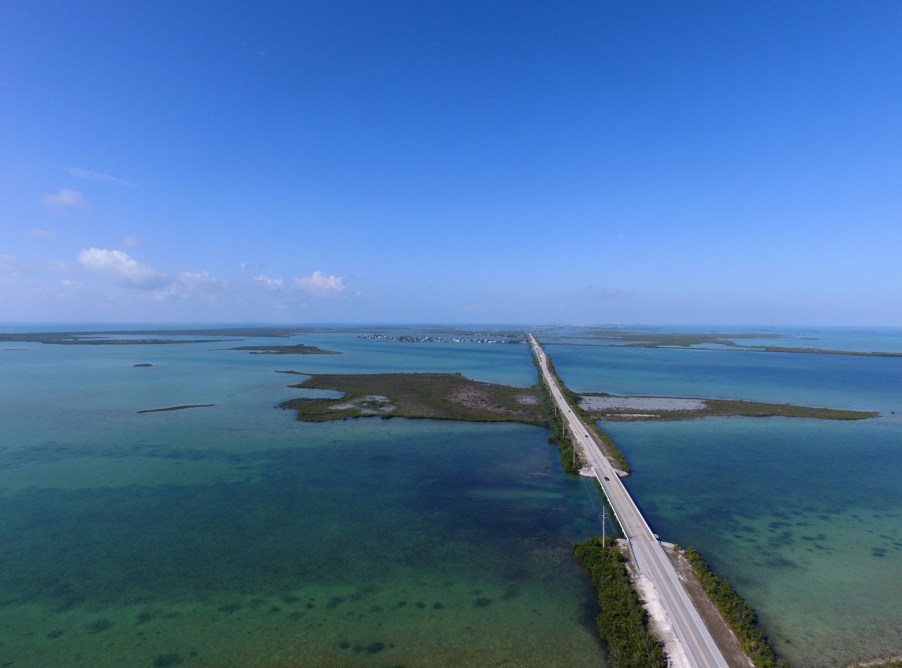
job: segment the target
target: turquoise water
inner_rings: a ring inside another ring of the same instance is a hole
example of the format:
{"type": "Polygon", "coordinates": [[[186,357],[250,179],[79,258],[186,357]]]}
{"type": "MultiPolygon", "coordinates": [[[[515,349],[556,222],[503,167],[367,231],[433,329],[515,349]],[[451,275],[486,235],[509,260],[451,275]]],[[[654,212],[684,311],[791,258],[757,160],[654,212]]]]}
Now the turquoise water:
{"type": "MultiPolygon", "coordinates": [[[[889,327],[879,328],[824,327],[810,328],[762,327],[758,326],[738,327],[710,327],[688,326],[666,327],[623,327],[624,332],[637,333],[647,332],[651,334],[669,332],[696,334],[708,334],[715,332],[718,337],[730,341],[739,347],[776,346],[795,348],[815,348],[823,350],[839,350],[861,352],[902,352],[902,329],[889,327]],[[761,334],[761,337],[750,337],[749,334],[761,334]]],[[[537,334],[546,342],[592,345],[633,345],[633,340],[612,338],[617,328],[610,328],[605,331],[610,338],[597,338],[597,327],[556,327],[537,330],[537,334]]],[[[716,349],[722,347],[717,344],[700,344],[699,347],[716,349]]]]}
{"type": "Polygon", "coordinates": [[[613,394],[717,398],[796,403],[806,405],[902,413],[902,357],[878,357],[755,352],[747,351],[663,348],[586,347],[550,345],[546,349],[552,357],[556,368],[570,388],[577,392],[607,392],[613,394]]]}
{"type": "MultiPolygon", "coordinates": [[[[239,345],[305,343],[343,352],[329,356],[257,355],[225,349],[238,343],[90,347],[5,343],[0,359],[0,666],[110,665],[282,666],[603,665],[603,651],[594,635],[592,592],[569,554],[570,542],[599,533],[599,497],[589,482],[562,476],[545,430],[521,425],[366,419],[305,425],[275,405],[301,393],[281,370],[321,372],[459,371],[473,378],[528,387],[536,379],[526,346],[392,342],[360,339],[359,333],[331,332],[280,339],[244,339],[239,345]],[[214,404],[189,410],[140,414],[136,411],[186,404],[214,404]]],[[[633,394],[741,398],[882,411],[882,418],[861,422],[732,418],[673,423],[606,424],[636,469],[627,483],[662,538],[696,546],[758,611],[779,652],[797,666],[840,666],[855,660],[902,653],[902,359],[696,350],[549,345],[557,370],[573,390],[633,394]]],[[[860,333],[844,330],[823,332],[819,347],[892,350],[898,331],[860,333]]],[[[788,342],[812,334],[780,330],[788,342]]]]}
{"type": "Polygon", "coordinates": [[[300,666],[603,665],[603,651],[594,633],[592,589],[569,555],[571,542],[599,533],[599,496],[585,481],[563,476],[545,430],[523,425],[368,419],[306,425],[275,405],[299,392],[286,387],[298,379],[275,370],[346,371],[454,370],[482,379],[530,385],[536,376],[526,346],[426,344],[366,341],[351,334],[317,334],[274,343],[306,342],[346,353],[332,356],[271,356],[224,350],[226,343],[93,347],[10,343],[0,354],[0,655],[3,666],[300,666]],[[140,414],[136,411],[186,404],[213,404],[204,408],[140,414]]]}
{"type": "Polygon", "coordinates": [[[902,360],[895,358],[756,353],[721,350],[627,349],[608,347],[547,346],[559,373],[573,390],[625,394],[714,397],[795,402],[808,405],[879,410],[884,416],[873,420],[846,422],[775,418],[718,418],[681,422],[603,424],[630,460],[635,472],[626,482],[662,539],[695,546],[720,574],[725,575],[756,610],[779,653],[796,666],[841,666],[857,660],[902,654],[902,397],[902,360]]]}
{"type": "Polygon", "coordinates": [[[525,387],[536,384],[535,368],[530,361],[528,347],[524,344],[404,343],[389,341],[361,339],[358,333],[342,334],[309,334],[291,340],[342,352],[341,356],[308,356],[300,358],[287,357],[283,364],[292,359],[295,367],[313,371],[326,368],[331,372],[373,373],[411,371],[460,372],[473,379],[525,387]]]}

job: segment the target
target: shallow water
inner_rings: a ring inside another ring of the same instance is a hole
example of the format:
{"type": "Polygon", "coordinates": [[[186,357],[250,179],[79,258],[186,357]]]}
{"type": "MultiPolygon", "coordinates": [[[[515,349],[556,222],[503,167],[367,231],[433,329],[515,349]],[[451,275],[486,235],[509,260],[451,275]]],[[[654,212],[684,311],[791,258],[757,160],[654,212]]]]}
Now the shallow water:
{"type": "Polygon", "coordinates": [[[717,572],[725,576],[757,611],[778,652],[796,666],[841,666],[857,660],[902,654],[902,442],[902,360],[894,358],[752,353],[718,350],[632,349],[564,346],[548,346],[560,376],[575,391],[787,401],[809,405],[879,410],[885,415],[873,420],[846,422],[777,418],[716,418],[679,422],[604,424],[636,471],[626,482],[655,531],[664,539],[696,547],[717,572]]]}
{"type": "MultiPolygon", "coordinates": [[[[865,328],[855,327],[825,327],[801,328],[748,326],[744,327],[715,327],[684,326],[670,327],[637,326],[622,328],[624,332],[653,334],[671,332],[693,334],[708,334],[715,333],[718,338],[730,341],[738,347],[771,346],[864,352],[902,352],[902,328],[890,327],[865,328]]],[[[582,345],[628,345],[636,342],[631,339],[615,339],[617,329],[609,329],[604,333],[611,338],[598,338],[596,327],[557,327],[544,329],[539,335],[544,341],[582,345]]],[[[723,344],[698,344],[701,348],[724,349],[723,344]]]]}
{"type": "Polygon", "coordinates": [[[902,357],[879,357],[755,352],[745,351],[694,349],[656,349],[549,345],[546,349],[553,359],[556,368],[571,390],[578,392],[606,392],[614,394],[733,399],[795,403],[803,405],[881,411],[890,416],[892,411],[902,415],[902,357]]]}
{"type": "Polygon", "coordinates": [[[268,356],[218,350],[207,344],[89,347],[27,344],[3,353],[0,454],[0,653],[8,666],[111,665],[285,666],[380,665],[429,666],[479,664],[530,666],[603,664],[603,653],[594,631],[594,598],[589,584],[570,556],[570,543],[598,533],[599,495],[582,480],[563,476],[544,429],[520,425],[371,419],[305,425],[275,405],[299,392],[285,387],[298,379],[275,370],[448,370],[529,385],[534,371],[525,346],[484,346],[367,342],[348,335],[317,335],[316,344],[349,352],[331,356],[268,356]],[[214,404],[205,408],[138,414],[139,410],[189,404],[214,404]],[[366,344],[380,343],[368,358],[366,344]]]}
{"type": "MultiPolygon", "coordinates": [[[[599,533],[600,500],[592,483],[563,476],[544,429],[519,425],[369,419],[305,425],[275,405],[302,392],[286,386],[300,380],[279,370],[322,372],[457,371],[478,379],[527,386],[536,380],[526,346],[392,342],[359,339],[359,333],[319,333],[278,340],[243,340],[241,345],[301,342],[343,352],[325,356],[261,355],[225,350],[234,343],[87,347],[11,343],[0,355],[0,658],[14,666],[103,665],[284,666],[603,665],[603,652],[594,635],[592,592],[568,553],[571,542],[599,533]],[[141,415],[140,410],[194,404],[213,406],[141,415]]],[[[902,654],[902,603],[902,359],[887,358],[549,345],[557,370],[573,390],[689,397],[719,397],[880,410],[884,417],[863,422],[731,418],[672,423],[605,424],[637,470],[627,483],[662,538],[694,546],[758,611],[779,652],[797,666],[835,666],[884,654],[902,654]]],[[[855,332],[831,333],[849,343],[855,332]]],[[[788,341],[805,333],[782,331],[788,341]]]]}
{"type": "Polygon", "coordinates": [[[807,420],[732,418],[694,422],[610,424],[605,425],[637,470],[627,484],[640,500],[651,524],[663,538],[697,547],[717,572],[725,576],[757,610],[778,651],[797,666],[842,665],[859,658],[899,654],[902,646],[899,620],[902,616],[902,504],[899,497],[901,460],[898,438],[876,421],[869,424],[835,424],[807,420]]]}

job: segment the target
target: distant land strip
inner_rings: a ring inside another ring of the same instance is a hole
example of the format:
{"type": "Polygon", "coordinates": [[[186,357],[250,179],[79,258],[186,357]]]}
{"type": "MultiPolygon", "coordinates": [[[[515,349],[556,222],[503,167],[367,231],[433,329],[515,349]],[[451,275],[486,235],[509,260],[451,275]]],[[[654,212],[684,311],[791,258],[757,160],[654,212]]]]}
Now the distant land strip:
{"type": "Polygon", "coordinates": [[[583,394],[582,408],[592,419],[608,421],[683,420],[716,417],[743,416],[748,417],[793,417],[838,420],[861,420],[879,416],[880,412],[803,406],[795,404],[716,399],[697,399],[654,397],[614,397],[609,394],[583,394]],[[605,400],[610,400],[611,405],[604,405],[605,400]]]}
{"type": "Polygon", "coordinates": [[[653,348],[674,348],[697,349],[696,346],[711,345],[718,345],[745,352],[788,353],[888,357],[902,357],[902,352],[882,351],[855,351],[809,347],[758,345],[746,345],[735,341],[743,339],[769,339],[780,338],[777,334],[749,333],[728,334],[710,333],[651,333],[609,330],[601,330],[573,338],[588,338],[587,342],[555,341],[555,337],[550,337],[546,340],[552,345],[594,347],[653,348]],[[593,338],[597,340],[618,341],[622,343],[606,343],[590,342],[593,338]]]}
{"type": "MultiPolygon", "coordinates": [[[[708,342],[729,347],[738,352],[753,352],[811,354],[880,357],[902,357],[902,352],[888,351],[856,351],[829,349],[776,346],[747,346],[730,342],[716,341],[718,342],[708,342]]],[[[616,344],[612,343],[591,343],[557,342],[550,340],[545,343],[549,345],[576,347],[624,348],[658,349],[663,348],[682,349],[700,351],[707,351],[711,349],[693,347],[700,344],[686,344],[646,342],[637,342],[616,344]]]]}
{"type": "MultiPolygon", "coordinates": [[[[728,346],[737,346],[733,339],[768,339],[779,338],[778,335],[763,333],[744,333],[728,334],[712,332],[705,333],[653,332],[645,332],[610,329],[602,329],[585,332],[573,338],[603,339],[630,342],[624,345],[643,347],[687,347],[705,344],[714,344],[728,346]]],[[[550,343],[556,337],[547,338],[550,343]]],[[[560,345],[569,345],[565,343],[560,345]]]]}
{"type": "Polygon", "coordinates": [[[149,413],[174,411],[197,408],[208,407],[214,406],[216,404],[194,404],[190,405],[182,405],[151,409],[146,409],[137,411],[138,414],[149,413]]]}
{"type": "Polygon", "coordinates": [[[812,354],[835,355],[865,356],[884,357],[902,357],[902,352],[880,351],[852,351],[814,348],[802,348],[775,346],[764,346],[762,347],[750,347],[745,349],[752,351],[783,353],[797,353],[812,354]]]}
{"type": "Polygon", "coordinates": [[[30,341],[35,340],[41,342],[45,339],[64,339],[106,336],[134,336],[139,334],[154,337],[191,336],[243,338],[241,337],[273,337],[284,338],[307,332],[305,328],[259,327],[228,327],[222,328],[212,327],[210,328],[173,329],[138,329],[124,330],[120,329],[100,330],[91,330],[14,333],[0,333],[0,340],[30,341]]]}
{"type": "Polygon", "coordinates": [[[156,338],[102,338],[113,333],[99,332],[89,333],[40,333],[0,334],[0,341],[11,341],[37,343],[57,345],[83,345],[94,346],[127,345],[155,345],[201,343],[217,343],[227,341],[223,339],[178,339],[156,338]]]}
{"type": "Polygon", "coordinates": [[[52,332],[14,332],[0,333],[0,342],[7,341],[26,342],[65,345],[122,345],[184,343],[210,343],[234,341],[249,337],[287,338],[300,334],[331,330],[319,328],[247,327],[226,327],[220,328],[103,330],[52,332]],[[181,338],[175,339],[170,337],[204,337],[202,338],[181,338]]]}
{"type": "Polygon", "coordinates": [[[525,336],[504,336],[472,335],[448,336],[424,335],[400,335],[378,334],[366,334],[360,336],[361,339],[378,340],[383,340],[407,343],[462,343],[485,344],[526,344],[525,336]]]}
{"type": "Polygon", "coordinates": [[[271,354],[275,355],[298,354],[304,355],[309,354],[343,354],[337,351],[328,350],[304,344],[294,344],[292,345],[251,345],[228,348],[227,350],[249,351],[253,354],[271,354]]]}

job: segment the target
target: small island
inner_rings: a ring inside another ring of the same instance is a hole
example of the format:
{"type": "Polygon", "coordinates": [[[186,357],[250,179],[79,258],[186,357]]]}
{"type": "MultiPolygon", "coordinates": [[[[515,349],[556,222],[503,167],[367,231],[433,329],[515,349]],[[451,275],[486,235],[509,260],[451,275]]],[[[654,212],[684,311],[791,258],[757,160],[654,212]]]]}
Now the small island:
{"type": "Polygon", "coordinates": [[[252,354],[291,355],[311,355],[316,354],[320,355],[324,354],[329,355],[342,353],[336,351],[328,350],[304,344],[293,344],[289,345],[250,345],[227,348],[231,350],[248,351],[252,354]]]}
{"type": "Polygon", "coordinates": [[[604,394],[584,394],[579,405],[591,419],[606,421],[683,420],[717,416],[722,417],[734,416],[757,417],[794,417],[839,420],[857,420],[878,417],[878,412],[802,406],[786,403],[775,403],[735,400],[638,396],[615,396],[604,394]]]}
{"type": "Polygon", "coordinates": [[[521,388],[472,380],[460,374],[444,373],[386,373],[382,374],[315,374],[290,388],[315,388],[343,392],[340,399],[314,398],[297,398],[282,402],[281,407],[296,410],[300,421],[322,421],[371,416],[440,419],[487,422],[518,422],[537,425],[545,424],[538,388],[521,388]]]}

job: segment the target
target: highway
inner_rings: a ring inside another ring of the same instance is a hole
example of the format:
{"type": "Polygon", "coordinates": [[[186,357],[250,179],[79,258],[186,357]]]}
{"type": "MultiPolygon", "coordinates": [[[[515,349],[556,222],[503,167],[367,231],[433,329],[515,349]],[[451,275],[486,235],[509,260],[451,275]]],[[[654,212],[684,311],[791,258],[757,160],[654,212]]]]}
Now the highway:
{"type": "Polygon", "coordinates": [[[727,663],[689,597],[667,555],[613,468],[586,426],[569,405],[548,365],[547,357],[533,335],[528,334],[529,342],[538,362],[544,379],[577,445],[581,447],[601,486],[629,544],[635,565],[640,573],[647,577],[657,592],[670,624],[691,665],[695,667],[729,668],[727,663]]]}

